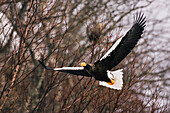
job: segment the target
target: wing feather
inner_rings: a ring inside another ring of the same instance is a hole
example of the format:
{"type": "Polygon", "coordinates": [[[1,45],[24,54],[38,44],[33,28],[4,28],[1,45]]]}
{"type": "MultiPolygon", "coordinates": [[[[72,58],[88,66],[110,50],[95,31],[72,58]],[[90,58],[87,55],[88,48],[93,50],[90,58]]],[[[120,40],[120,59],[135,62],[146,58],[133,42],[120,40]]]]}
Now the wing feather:
{"type": "Polygon", "coordinates": [[[55,68],[51,68],[46,66],[42,61],[38,60],[43,67],[48,70],[52,70],[57,71],[68,73],[75,75],[80,75],[84,76],[91,77],[91,76],[88,72],[84,70],[84,67],[69,67],[55,68]]]}
{"type": "Polygon", "coordinates": [[[101,59],[94,63],[96,64],[94,65],[101,66],[106,69],[104,70],[109,70],[119,64],[131,51],[135,46],[137,43],[139,39],[140,39],[144,29],[146,21],[146,18],[143,13],[140,13],[142,12],[136,14],[135,21],[132,27],[131,28],[122,39],[119,39],[114,43],[119,43],[117,44],[116,45],[116,47],[112,47],[115,46],[115,44],[111,47],[109,51],[111,52],[106,52],[106,53],[101,59]],[[121,42],[116,42],[119,41],[121,42]]]}

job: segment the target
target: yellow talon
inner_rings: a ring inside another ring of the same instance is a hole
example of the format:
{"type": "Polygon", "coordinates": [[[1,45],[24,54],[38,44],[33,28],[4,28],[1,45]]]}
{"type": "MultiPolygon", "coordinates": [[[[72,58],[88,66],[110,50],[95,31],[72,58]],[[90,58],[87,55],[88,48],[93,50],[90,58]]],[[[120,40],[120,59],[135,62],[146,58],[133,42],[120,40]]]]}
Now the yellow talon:
{"type": "Polygon", "coordinates": [[[80,65],[83,67],[87,65],[85,62],[82,62],[80,65]]]}
{"type": "Polygon", "coordinates": [[[110,85],[116,84],[115,83],[115,81],[113,80],[110,81],[112,82],[106,82],[110,85]]]}

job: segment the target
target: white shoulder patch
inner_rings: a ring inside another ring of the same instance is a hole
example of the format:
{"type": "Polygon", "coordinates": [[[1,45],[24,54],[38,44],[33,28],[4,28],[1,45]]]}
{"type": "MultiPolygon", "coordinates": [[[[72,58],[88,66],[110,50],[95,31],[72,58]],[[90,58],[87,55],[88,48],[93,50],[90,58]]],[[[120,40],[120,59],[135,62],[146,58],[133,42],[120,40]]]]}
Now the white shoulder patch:
{"type": "Polygon", "coordinates": [[[100,85],[114,89],[121,90],[123,86],[123,71],[122,73],[123,69],[118,69],[120,70],[112,71],[107,71],[108,78],[113,80],[115,83],[113,85],[109,85],[108,83],[103,81],[99,81],[99,85],[100,85]]]}
{"type": "Polygon", "coordinates": [[[54,68],[53,70],[59,71],[60,70],[83,70],[85,68],[83,67],[64,67],[60,68],[54,68]]]}
{"type": "Polygon", "coordinates": [[[122,37],[118,39],[114,44],[106,53],[100,60],[100,61],[104,59],[108,56],[109,56],[112,51],[115,50],[115,49],[119,44],[121,41],[123,37],[122,37]]]}

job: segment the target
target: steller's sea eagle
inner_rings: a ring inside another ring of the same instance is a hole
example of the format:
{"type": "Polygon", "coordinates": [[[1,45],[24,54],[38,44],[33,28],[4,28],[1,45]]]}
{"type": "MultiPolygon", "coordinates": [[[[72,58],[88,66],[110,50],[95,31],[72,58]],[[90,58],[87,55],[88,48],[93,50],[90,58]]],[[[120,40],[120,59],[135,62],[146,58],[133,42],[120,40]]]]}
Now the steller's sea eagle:
{"type": "Polygon", "coordinates": [[[123,86],[123,74],[122,70],[124,69],[120,69],[115,71],[108,71],[110,70],[121,62],[131,51],[134,48],[138,41],[140,39],[144,29],[146,21],[146,18],[143,13],[137,13],[135,17],[135,21],[133,25],[129,31],[127,32],[125,36],[118,39],[113,45],[106,53],[105,55],[96,62],[94,64],[90,64],[83,62],[81,64],[82,67],[70,67],[54,68],[50,68],[46,66],[45,65],[42,61],[39,60],[40,64],[45,68],[49,70],[55,70],[57,71],[69,73],[75,75],[79,75],[89,77],[93,77],[97,80],[99,81],[99,85],[105,86],[111,88],[119,90],[121,90],[123,86]]]}

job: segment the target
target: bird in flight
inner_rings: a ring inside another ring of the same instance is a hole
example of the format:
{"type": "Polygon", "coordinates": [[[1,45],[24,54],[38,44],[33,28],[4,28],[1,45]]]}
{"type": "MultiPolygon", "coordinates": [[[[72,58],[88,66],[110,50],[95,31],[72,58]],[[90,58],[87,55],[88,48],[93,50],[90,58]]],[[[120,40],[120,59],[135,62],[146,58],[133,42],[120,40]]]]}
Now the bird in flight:
{"type": "Polygon", "coordinates": [[[97,80],[99,81],[99,85],[100,85],[114,89],[121,90],[123,86],[123,69],[121,69],[114,71],[110,71],[111,69],[119,64],[131,51],[134,48],[138,41],[140,39],[144,29],[146,21],[146,18],[142,12],[136,14],[134,23],[130,30],[127,32],[125,36],[118,39],[113,45],[106,53],[104,56],[94,63],[93,64],[89,64],[84,62],[81,63],[81,67],[71,67],[53,68],[48,67],[43,63],[44,62],[39,60],[40,64],[46,69],[49,70],[53,70],[68,73],[75,75],[79,75],[89,77],[93,77],[97,80]]]}

